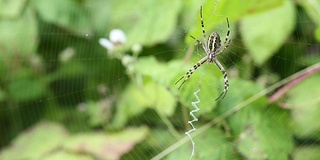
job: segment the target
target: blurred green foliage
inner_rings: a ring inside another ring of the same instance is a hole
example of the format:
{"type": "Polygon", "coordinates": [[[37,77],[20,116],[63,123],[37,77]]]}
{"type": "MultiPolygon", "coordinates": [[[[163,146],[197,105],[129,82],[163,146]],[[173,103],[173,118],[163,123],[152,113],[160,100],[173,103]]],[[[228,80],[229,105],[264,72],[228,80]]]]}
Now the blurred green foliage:
{"type": "MultiPolygon", "coordinates": [[[[296,86],[275,103],[270,103],[266,94],[221,120],[222,115],[281,80],[320,61],[319,37],[320,19],[320,0],[309,1],[297,0],[222,0],[168,0],[54,0],[0,0],[0,159],[85,159],[151,159],[185,137],[184,131],[189,130],[189,111],[193,109],[191,102],[195,100],[193,93],[199,89],[200,111],[196,113],[199,120],[196,124],[197,128],[211,123],[212,119],[219,119],[218,123],[202,132],[194,138],[196,145],[195,159],[291,159],[310,159],[319,157],[320,126],[317,122],[320,114],[320,96],[319,74],[310,77],[296,86]],[[219,69],[214,65],[204,65],[198,69],[179,91],[175,83],[190,67],[205,55],[200,46],[194,46],[195,42],[189,35],[203,40],[199,11],[200,6],[203,6],[203,16],[207,35],[216,30],[224,41],[227,29],[226,16],[230,20],[232,42],[227,51],[219,56],[229,75],[230,86],[227,96],[223,100],[215,101],[223,88],[223,77],[219,69]],[[110,31],[119,28],[126,34],[126,43],[114,42],[109,35],[110,31]],[[99,43],[100,38],[110,39],[115,48],[106,50],[99,43]]],[[[170,152],[166,159],[188,159],[191,153],[190,140],[170,152]]]]}

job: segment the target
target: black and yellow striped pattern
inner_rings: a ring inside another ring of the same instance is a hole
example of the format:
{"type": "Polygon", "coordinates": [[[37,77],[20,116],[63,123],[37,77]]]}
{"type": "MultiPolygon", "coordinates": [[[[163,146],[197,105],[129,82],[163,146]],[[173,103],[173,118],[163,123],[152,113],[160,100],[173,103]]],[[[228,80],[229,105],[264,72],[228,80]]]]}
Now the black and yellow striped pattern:
{"type": "Polygon", "coordinates": [[[224,89],[223,91],[216,100],[220,99],[221,98],[223,99],[227,93],[229,87],[229,83],[227,73],[224,68],[221,64],[216,57],[218,55],[227,49],[232,40],[229,39],[230,31],[230,27],[228,18],[226,18],[227,22],[228,29],[226,37],[224,42],[222,46],[221,43],[220,35],[216,32],[211,33],[207,41],[206,34],[204,24],[202,16],[202,7],[201,5],[200,12],[201,23],[204,41],[203,43],[199,40],[192,36],[190,37],[193,38],[197,43],[197,44],[201,45],[205,51],[207,55],[207,56],[198,61],[196,64],[187,71],[185,75],[180,78],[175,84],[179,83],[183,78],[184,80],[183,81],[178,88],[179,90],[183,85],[200,66],[206,62],[211,63],[215,63],[218,67],[222,73],[224,77],[224,89]]]}

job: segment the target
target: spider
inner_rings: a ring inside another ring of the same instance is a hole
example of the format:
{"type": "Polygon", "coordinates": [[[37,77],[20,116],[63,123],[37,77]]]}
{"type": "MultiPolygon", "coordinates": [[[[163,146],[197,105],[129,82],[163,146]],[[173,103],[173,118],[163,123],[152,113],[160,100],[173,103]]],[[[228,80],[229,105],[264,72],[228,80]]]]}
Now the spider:
{"type": "Polygon", "coordinates": [[[219,34],[216,32],[211,33],[208,39],[206,38],[206,34],[204,26],[204,24],[202,16],[202,5],[200,8],[200,13],[201,23],[204,41],[202,44],[202,42],[191,35],[189,36],[197,42],[196,45],[200,44],[206,53],[206,56],[197,62],[194,66],[190,68],[190,70],[186,72],[186,74],[179,79],[175,84],[175,85],[183,79],[184,79],[182,83],[180,85],[178,89],[180,89],[182,86],[199,67],[206,62],[209,64],[214,62],[220,70],[222,73],[224,77],[224,89],[223,91],[216,100],[216,101],[222,97],[222,99],[224,98],[227,93],[229,87],[228,76],[227,78],[227,73],[224,68],[221,64],[216,57],[216,56],[220,54],[227,49],[231,41],[229,38],[230,30],[230,28],[228,18],[226,18],[228,30],[227,29],[227,34],[224,42],[222,46],[219,34]]]}

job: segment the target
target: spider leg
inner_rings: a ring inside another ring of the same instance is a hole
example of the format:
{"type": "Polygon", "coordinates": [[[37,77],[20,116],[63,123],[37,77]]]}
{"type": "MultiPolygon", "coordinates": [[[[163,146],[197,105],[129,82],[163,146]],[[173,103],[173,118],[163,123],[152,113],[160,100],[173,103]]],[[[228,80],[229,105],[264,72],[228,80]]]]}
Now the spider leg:
{"type": "Polygon", "coordinates": [[[228,40],[228,42],[225,42],[224,45],[219,48],[215,54],[215,56],[216,56],[224,52],[229,46],[231,42],[231,40],[228,40]]]}
{"type": "Polygon", "coordinates": [[[227,73],[224,68],[221,64],[216,58],[214,61],[215,63],[218,67],[222,73],[224,77],[224,89],[223,91],[216,100],[216,101],[220,99],[221,98],[223,99],[227,93],[229,87],[228,76],[227,78],[227,73]]]}
{"type": "MultiPolygon", "coordinates": [[[[182,76],[180,79],[175,82],[175,85],[185,77],[186,76],[182,76]]],[[[184,82],[179,86],[178,90],[179,88],[180,90],[180,88],[184,82]]],[[[187,71],[186,75],[188,73],[187,71]]]]}
{"type": "Polygon", "coordinates": [[[230,27],[228,18],[226,18],[228,29],[226,37],[224,43],[217,51],[216,56],[218,55],[227,49],[231,42],[231,39],[229,39],[230,31],[230,27]]]}
{"type": "Polygon", "coordinates": [[[228,18],[226,18],[228,29],[227,34],[225,40],[225,42],[227,42],[229,38],[230,32],[230,27],[228,18]]]}
{"type": "Polygon", "coordinates": [[[192,38],[196,41],[197,41],[197,44],[195,45],[199,44],[203,47],[204,51],[206,51],[206,47],[205,46],[202,42],[191,35],[189,36],[192,38]]]}
{"type": "Polygon", "coordinates": [[[180,89],[185,82],[189,79],[196,69],[197,69],[208,60],[207,56],[203,58],[197,62],[194,66],[190,68],[188,72],[177,81],[176,81],[175,85],[183,79],[184,79],[183,81],[178,88],[179,91],[180,89]]]}
{"type": "Polygon", "coordinates": [[[207,41],[205,29],[202,15],[202,5],[200,8],[200,17],[202,29],[204,41],[204,44],[208,43],[205,41],[207,41]]]}

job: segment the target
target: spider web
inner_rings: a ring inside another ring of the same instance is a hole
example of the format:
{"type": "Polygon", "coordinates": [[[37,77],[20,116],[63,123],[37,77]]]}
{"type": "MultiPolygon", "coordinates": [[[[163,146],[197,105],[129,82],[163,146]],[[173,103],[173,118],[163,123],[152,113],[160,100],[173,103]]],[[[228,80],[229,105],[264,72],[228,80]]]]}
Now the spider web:
{"type": "MultiPolygon", "coordinates": [[[[231,44],[225,53],[220,54],[218,58],[227,71],[229,77],[230,87],[225,99],[215,102],[215,97],[224,89],[223,76],[217,66],[205,63],[197,70],[178,92],[174,82],[199,60],[205,56],[201,46],[192,46],[195,42],[187,36],[192,35],[202,41],[202,33],[198,12],[201,4],[196,3],[192,9],[182,9],[183,3],[177,1],[150,9],[147,0],[138,2],[140,8],[132,9],[131,3],[112,1],[110,6],[106,6],[106,2],[96,0],[83,3],[87,10],[97,10],[92,20],[93,30],[89,30],[91,23],[71,16],[71,24],[79,23],[73,26],[59,18],[55,19],[45,14],[47,7],[39,1],[33,0],[21,14],[28,18],[36,16],[29,10],[30,4],[43,9],[37,10],[38,18],[35,26],[26,25],[30,35],[18,32],[22,24],[17,24],[14,32],[0,32],[4,37],[16,34],[25,37],[35,37],[31,34],[37,31],[37,46],[28,45],[31,39],[11,43],[16,45],[14,49],[1,50],[0,59],[0,72],[3,78],[0,79],[0,108],[1,148],[0,157],[7,159],[35,158],[43,157],[83,159],[158,159],[163,157],[167,159],[189,159],[192,152],[191,142],[184,133],[191,129],[187,122],[193,119],[188,115],[192,108],[192,102],[197,100],[193,93],[199,89],[200,111],[194,115],[200,120],[194,123],[197,130],[191,134],[195,143],[194,159],[217,159],[223,157],[230,159],[246,159],[279,158],[310,159],[318,157],[320,127],[316,122],[319,113],[319,74],[311,74],[301,81],[297,77],[271,90],[267,89],[292,75],[319,62],[319,45],[314,36],[315,24],[312,18],[302,6],[295,6],[295,19],[294,30],[275,52],[263,62],[249,52],[255,51],[248,46],[245,33],[252,31],[246,24],[251,24],[250,20],[231,21],[231,44]],[[99,45],[99,38],[111,39],[108,32],[118,27],[126,33],[127,40],[124,45],[117,46],[113,52],[99,45]],[[282,95],[276,91],[297,79],[297,85],[288,85],[289,91],[282,95]],[[128,25],[116,16],[132,16],[132,25],[128,25]],[[21,147],[30,144],[27,148],[19,151],[20,155],[13,154],[18,150],[8,145],[21,147]],[[154,30],[165,21],[175,28],[160,26],[163,30],[154,30]],[[164,13],[162,7],[180,8],[175,11],[164,13]],[[164,19],[154,19],[158,13],[167,14],[164,19]],[[283,150],[272,150],[280,143],[283,150]],[[180,21],[168,18],[181,16],[180,21]],[[25,51],[34,51],[35,53],[19,54],[25,51]],[[269,102],[273,95],[277,101],[269,102]],[[123,10],[130,10],[130,15],[123,10]],[[138,19],[145,16],[145,21],[138,19]],[[140,25],[133,25],[136,20],[140,25]],[[104,13],[102,7],[109,11],[104,13]],[[278,157],[270,157],[270,153],[278,157]],[[303,157],[306,153],[311,157],[303,157]],[[130,28],[135,31],[129,33],[130,28]],[[45,140],[47,144],[40,143],[45,140]]],[[[223,42],[226,32],[225,15],[219,13],[220,1],[208,2],[204,4],[204,20],[207,36],[213,31],[218,31],[223,42]]],[[[72,13],[84,17],[89,16],[77,8],[72,8],[72,13]]],[[[66,2],[60,1],[61,6],[77,6],[75,1],[66,2]]]]}

